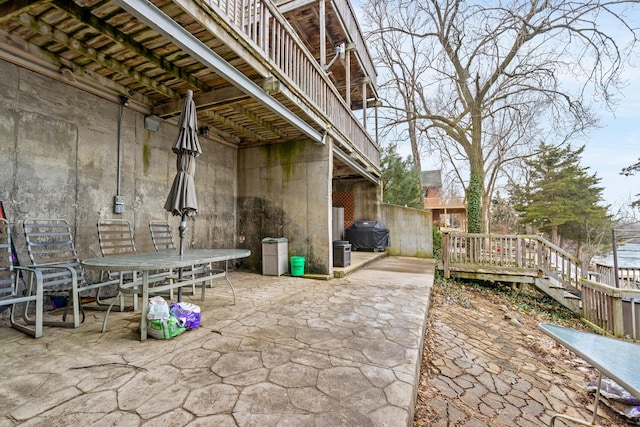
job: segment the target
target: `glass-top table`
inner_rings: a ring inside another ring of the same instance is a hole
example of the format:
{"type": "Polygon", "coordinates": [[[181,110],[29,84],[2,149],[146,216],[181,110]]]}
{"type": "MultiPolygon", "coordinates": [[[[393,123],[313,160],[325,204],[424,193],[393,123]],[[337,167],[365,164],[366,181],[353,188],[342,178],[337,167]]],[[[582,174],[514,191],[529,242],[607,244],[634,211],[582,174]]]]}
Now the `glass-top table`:
{"type": "Polygon", "coordinates": [[[599,402],[601,379],[603,375],[612,380],[634,396],[640,399],[640,344],[550,324],[539,324],[541,331],[566,347],[599,371],[595,404],[593,412],[593,419],[591,423],[563,415],[557,414],[553,416],[549,425],[554,426],[555,418],[564,418],[585,425],[594,425],[597,414],[597,407],[599,402]]]}
{"type": "MultiPolygon", "coordinates": [[[[133,271],[142,273],[142,311],[140,332],[142,341],[147,339],[147,316],[149,301],[149,276],[151,271],[177,269],[195,265],[219,262],[225,262],[225,268],[223,274],[227,278],[227,261],[249,257],[252,251],[246,249],[194,249],[187,250],[181,255],[176,251],[171,250],[157,252],[130,254],[91,258],[80,261],[84,268],[105,271],[133,271]]],[[[164,290],[184,286],[179,282],[154,288],[154,290],[164,290]]]]}

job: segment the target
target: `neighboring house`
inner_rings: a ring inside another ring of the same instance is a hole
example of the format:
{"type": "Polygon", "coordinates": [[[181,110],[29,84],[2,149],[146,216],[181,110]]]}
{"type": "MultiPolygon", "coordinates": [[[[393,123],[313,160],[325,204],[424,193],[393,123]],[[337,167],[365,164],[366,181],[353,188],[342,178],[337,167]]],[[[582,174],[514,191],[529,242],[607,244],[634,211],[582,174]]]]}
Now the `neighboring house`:
{"type": "Polygon", "coordinates": [[[424,193],[424,205],[426,210],[432,212],[433,218],[433,224],[444,230],[451,230],[466,231],[467,225],[466,205],[464,197],[446,197],[442,195],[442,179],[440,170],[430,170],[428,171],[421,171],[421,176],[424,193]]]}
{"type": "Polygon", "coordinates": [[[244,265],[259,270],[263,237],[288,237],[290,254],[305,256],[308,272],[332,273],[331,253],[332,199],[347,200],[354,220],[382,218],[379,151],[374,129],[365,129],[378,106],[375,69],[350,3],[346,0],[284,1],[256,0],[99,0],[10,1],[0,2],[0,154],[0,195],[11,221],[18,225],[27,217],[62,217],[72,222],[82,257],[98,254],[96,223],[99,218],[127,218],[134,226],[139,251],[152,250],[147,224],[151,219],[167,219],[177,229],[178,220],[162,209],[176,170],[176,157],[170,150],[177,133],[176,125],[186,90],[193,90],[203,153],[198,159],[195,176],[199,213],[188,221],[188,242],[191,247],[247,247],[254,252],[244,265]],[[114,195],[124,202],[124,213],[114,214],[114,195]]]}

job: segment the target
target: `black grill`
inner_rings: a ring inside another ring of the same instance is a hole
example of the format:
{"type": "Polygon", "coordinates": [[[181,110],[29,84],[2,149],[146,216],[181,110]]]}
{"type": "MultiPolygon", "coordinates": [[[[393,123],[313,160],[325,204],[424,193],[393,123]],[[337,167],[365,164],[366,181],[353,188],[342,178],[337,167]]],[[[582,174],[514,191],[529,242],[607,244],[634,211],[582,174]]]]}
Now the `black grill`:
{"type": "Polygon", "coordinates": [[[390,246],[390,242],[389,229],[381,223],[377,221],[357,221],[346,230],[346,240],[351,244],[353,249],[371,249],[375,251],[381,251],[390,246]]]}

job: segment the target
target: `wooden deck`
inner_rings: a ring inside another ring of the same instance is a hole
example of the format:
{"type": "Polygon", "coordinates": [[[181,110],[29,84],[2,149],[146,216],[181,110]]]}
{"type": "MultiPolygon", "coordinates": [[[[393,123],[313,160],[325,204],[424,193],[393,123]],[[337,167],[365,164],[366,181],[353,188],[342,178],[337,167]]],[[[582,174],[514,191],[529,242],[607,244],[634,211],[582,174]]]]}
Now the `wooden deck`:
{"type": "Polygon", "coordinates": [[[444,233],[443,244],[443,259],[440,268],[446,278],[452,277],[487,281],[526,284],[534,286],[577,314],[603,332],[619,337],[626,337],[636,340],[640,338],[640,284],[636,279],[636,268],[619,267],[617,285],[613,268],[602,265],[591,266],[593,270],[575,257],[540,236],[455,233],[444,233]]]}
{"type": "Polygon", "coordinates": [[[156,0],[149,2],[126,0],[53,2],[41,1],[0,3],[0,58],[109,99],[125,98],[129,107],[171,122],[177,120],[186,90],[193,89],[199,124],[209,137],[227,145],[241,147],[305,140],[323,144],[328,136],[334,140],[337,175],[362,175],[375,182],[379,177],[379,147],[366,128],[367,118],[374,110],[366,101],[377,98],[375,70],[354,13],[347,0],[325,2],[252,0],[156,0]],[[344,42],[345,50],[328,70],[324,67],[336,55],[336,41],[344,42]]]}

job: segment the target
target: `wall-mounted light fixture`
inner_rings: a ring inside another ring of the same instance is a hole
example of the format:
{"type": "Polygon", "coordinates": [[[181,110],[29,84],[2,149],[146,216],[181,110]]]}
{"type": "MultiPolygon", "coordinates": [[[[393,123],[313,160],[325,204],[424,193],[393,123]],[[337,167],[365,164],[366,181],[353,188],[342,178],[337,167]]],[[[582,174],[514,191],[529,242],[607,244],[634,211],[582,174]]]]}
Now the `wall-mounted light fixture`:
{"type": "Polygon", "coordinates": [[[66,67],[61,67],[60,70],[61,75],[68,81],[73,83],[77,82],[76,78],[73,72],[70,68],[66,67]]]}
{"type": "Polygon", "coordinates": [[[126,107],[127,106],[129,105],[129,99],[127,96],[123,95],[119,95],[118,98],[121,104],[126,107]]]}
{"type": "Polygon", "coordinates": [[[202,127],[201,127],[198,129],[201,136],[205,137],[209,137],[210,132],[210,128],[206,125],[202,127]]]}

